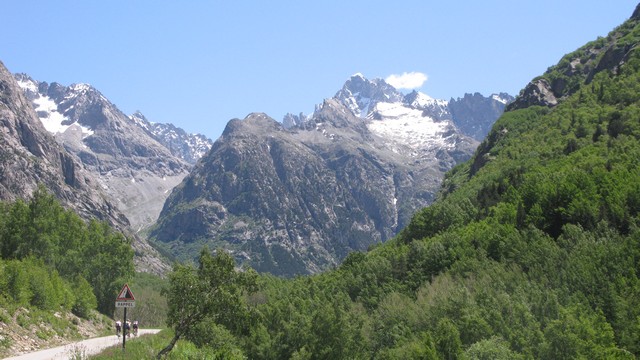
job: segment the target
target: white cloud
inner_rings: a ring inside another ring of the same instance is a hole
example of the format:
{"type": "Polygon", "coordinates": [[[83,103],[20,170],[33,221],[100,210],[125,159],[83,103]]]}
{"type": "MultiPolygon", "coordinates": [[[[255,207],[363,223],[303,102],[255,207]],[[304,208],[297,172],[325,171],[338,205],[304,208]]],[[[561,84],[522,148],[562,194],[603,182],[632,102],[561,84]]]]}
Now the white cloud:
{"type": "Polygon", "coordinates": [[[419,72],[405,72],[399,75],[395,74],[390,75],[384,80],[397,89],[412,89],[419,88],[426,82],[428,78],[426,74],[419,72]]]}

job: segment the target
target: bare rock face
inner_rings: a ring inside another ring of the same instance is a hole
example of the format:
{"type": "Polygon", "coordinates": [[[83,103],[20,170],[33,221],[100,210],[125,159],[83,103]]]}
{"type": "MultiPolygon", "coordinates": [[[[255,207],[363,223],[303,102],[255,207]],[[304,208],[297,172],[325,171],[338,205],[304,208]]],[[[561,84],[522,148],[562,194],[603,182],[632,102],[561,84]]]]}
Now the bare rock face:
{"type": "Polygon", "coordinates": [[[98,184],[89,173],[85,171],[78,161],[55,141],[53,137],[47,132],[33,110],[29,101],[9,71],[0,63],[0,149],[0,199],[11,201],[20,198],[28,198],[39,185],[43,185],[57,196],[65,206],[72,208],[84,218],[95,218],[107,221],[120,229],[126,229],[129,223],[126,217],[112,204],[106,200],[98,184]]]}
{"type": "Polygon", "coordinates": [[[551,86],[546,79],[539,79],[529,83],[522,92],[510,106],[510,110],[521,108],[525,108],[531,106],[541,106],[552,107],[558,104],[558,101],[555,96],[551,86]]]}
{"type": "Polygon", "coordinates": [[[451,99],[448,103],[448,108],[455,124],[463,134],[470,136],[476,140],[480,141],[484,140],[491,129],[494,123],[504,111],[505,107],[514,100],[513,96],[506,93],[493,94],[490,96],[486,97],[477,92],[472,94],[468,93],[461,98],[451,99]]]}

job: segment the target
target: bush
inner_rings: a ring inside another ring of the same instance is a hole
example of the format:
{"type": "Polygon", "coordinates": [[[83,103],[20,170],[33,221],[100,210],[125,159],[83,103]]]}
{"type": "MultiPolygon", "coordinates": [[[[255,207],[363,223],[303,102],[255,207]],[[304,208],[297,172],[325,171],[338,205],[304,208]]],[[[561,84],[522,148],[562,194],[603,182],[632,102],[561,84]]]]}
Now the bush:
{"type": "Polygon", "coordinates": [[[97,304],[97,300],[94,294],[91,286],[84,277],[78,275],[75,280],[74,286],[76,290],[75,293],[76,296],[74,304],[72,308],[72,312],[76,315],[83,318],[88,318],[91,310],[96,308],[97,304]]]}

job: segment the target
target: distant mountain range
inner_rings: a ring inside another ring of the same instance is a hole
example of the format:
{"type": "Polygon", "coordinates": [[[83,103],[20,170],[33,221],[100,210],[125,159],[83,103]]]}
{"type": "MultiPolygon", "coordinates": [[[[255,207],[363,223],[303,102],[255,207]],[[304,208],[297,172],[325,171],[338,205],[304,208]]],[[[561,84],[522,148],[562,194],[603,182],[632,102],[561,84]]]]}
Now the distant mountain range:
{"type": "Polygon", "coordinates": [[[358,73],[349,79],[333,98],[325,100],[310,116],[287,114],[281,123],[264,114],[254,113],[241,120],[231,120],[220,138],[169,197],[150,236],[155,242],[180,258],[193,258],[203,245],[227,248],[241,261],[259,270],[285,276],[317,272],[337,264],[351,251],[360,251],[390,238],[406,225],[413,213],[433,201],[444,173],[460,162],[469,159],[479,142],[456,125],[456,120],[474,135],[485,133],[512,98],[504,93],[486,98],[474,94],[452,101],[436,100],[418,92],[404,95],[381,79],[368,80],[358,73]]]}
{"type": "MultiPolygon", "coordinates": [[[[513,98],[505,93],[485,97],[477,93],[448,101],[434,99],[420,92],[402,93],[380,79],[367,80],[361,73],[350,77],[332,99],[325,100],[312,115],[286,115],[281,123],[263,114],[251,114],[243,120],[232,119],[216,143],[199,134],[189,134],[173,125],[153,123],[138,111],[128,117],[92,86],[85,84],[64,85],[37,81],[24,74],[16,74],[12,80],[31,109],[23,108],[24,116],[39,119],[37,125],[51,142],[93,183],[94,195],[106,200],[112,215],[95,210],[101,218],[112,216],[111,222],[137,236],[141,245],[139,267],[163,267],[145,241],[146,235],[168,255],[180,259],[192,259],[203,245],[227,248],[241,261],[261,271],[287,276],[317,272],[337,264],[351,251],[364,250],[393,236],[406,225],[413,213],[433,201],[444,173],[460,162],[468,159],[493,123],[513,98]]],[[[72,204],[80,211],[85,204],[72,204]]]]}
{"type": "Polygon", "coordinates": [[[183,130],[169,124],[158,124],[150,122],[139,111],[129,117],[123,113],[97,90],[88,84],[74,84],[66,87],[60,84],[35,81],[25,74],[16,74],[16,80],[33,106],[44,127],[51,133],[66,150],[77,157],[85,169],[93,173],[107,196],[127,217],[134,231],[143,230],[155,221],[169,192],[187,175],[192,165],[211,147],[212,141],[200,134],[188,134],[183,130]]]}

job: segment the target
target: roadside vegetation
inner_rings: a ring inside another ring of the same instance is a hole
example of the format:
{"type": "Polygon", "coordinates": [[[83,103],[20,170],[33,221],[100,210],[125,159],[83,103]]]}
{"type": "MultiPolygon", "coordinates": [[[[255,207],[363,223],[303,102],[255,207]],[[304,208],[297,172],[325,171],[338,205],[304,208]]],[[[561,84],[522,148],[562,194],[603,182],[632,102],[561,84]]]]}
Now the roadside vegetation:
{"type": "Polygon", "coordinates": [[[37,344],[55,344],[90,335],[81,329],[95,328],[89,333],[94,336],[105,332],[106,316],[111,317],[114,311],[116,293],[123,283],[133,275],[133,253],[129,240],[103,222],[94,221],[86,222],[73,212],[63,208],[57,200],[41,186],[28,201],[19,200],[12,203],[0,202],[0,326],[0,353],[10,354],[15,347],[33,347],[37,344]],[[39,338],[31,344],[24,344],[20,337],[30,333],[39,338]]]}

